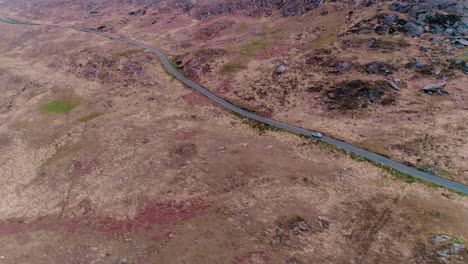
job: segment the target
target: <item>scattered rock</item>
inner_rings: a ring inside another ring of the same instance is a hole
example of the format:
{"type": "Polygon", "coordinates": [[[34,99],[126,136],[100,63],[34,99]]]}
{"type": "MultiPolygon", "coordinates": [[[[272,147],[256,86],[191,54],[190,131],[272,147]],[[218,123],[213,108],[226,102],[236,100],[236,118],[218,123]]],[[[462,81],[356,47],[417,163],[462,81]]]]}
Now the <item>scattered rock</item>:
{"type": "Polygon", "coordinates": [[[462,98],[459,94],[455,94],[452,96],[452,100],[455,101],[461,101],[462,99],[462,98]]]}
{"type": "MultiPolygon", "coordinates": [[[[445,235],[435,235],[429,242],[431,243],[425,248],[426,254],[437,259],[438,261],[445,262],[453,260],[462,260],[463,256],[466,252],[465,245],[459,240],[451,236],[445,235]]],[[[461,262],[453,262],[456,263],[463,263],[461,262]]]]}
{"type": "Polygon", "coordinates": [[[453,243],[451,247],[450,248],[450,252],[453,253],[457,253],[461,250],[465,248],[466,247],[462,244],[457,243],[453,243]]]}
{"type": "Polygon", "coordinates": [[[438,44],[443,43],[443,39],[439,37],[435,37],[431,39],[431,42],[434,44],[438,44]]]}
{"type": "Polygon", "coordinates": [[[455,44],[459,44],[464,46],[468,46],[468,40],[462,39],[456,39],[451,43],[455,44]]]}
{"type": "Polygon", "coordinates": [[[349,70],[350,68],[349,64],[344,62],[340,62],[338,63],[337,63],[336,67],[339,71],[344,72],[349,70]]]}
{"type": "Polygon", "coordinates": [[[146,10],[140,9],[137,10],[128,12],[128,15],[132,16],[139,15],[144,15],[146,14],[146,10]]]}
{"type": "Polygon", "coordinates": [[[451,0],[437,0],[417,1],[414,0],[410,1],[397,1],[390,5],[390,10],[402,13],[409,13],[412,22],[408,22],[404,27],[408,35],[413,36],[418,36],[425,32],[424,28],[434,34],[444,34],[450,36],[460,36],[466,34],[468,31],[468,19],[466,14],[468,7],[462,4],[463,1],[451,0]]]}
{"type": "Polygon", "coordinates": [[[407,34],[413,37],[416,37],[422,35],[424,32],[424,28],[415,24],[411,22],[409,22],[402,27],[406,30],[407,34]]]}
{"type": "Polygon", "coordinates": [[[388,82],[390,86],[394,89],[399,91],[400,89],[400,88],[394,81],[390,81],[388,82]]]}
{"type": "Polygon", "coordinates": [[[449,68],[452,69],[459,69],[463,71],[463,72],[468,74],[468,63],[465,61],[461,59],[450,58],[446,61],[449,62],[449,68]]]}
{"type": "Polygon", "coordinates": [[[436,251],[436,254],[439,259],[443,261],[447,261],[449,257],[449,249],[441,249],[436,251]]]}
{"type": "Polygon", "coordinates": [[[306,220],[299,216],[298,216],[291,219],[287,222],[287,228],[291,231],[297,234],[302,233],[309,231],[310,227],[306,220]]]}
{"type": "Polygon", "coordinates": [[[433,70],[435,69],[433,65],[429,65],[421,62],[417,59],[414,59],[414,61],[409,63],[405,64],[405,68],[408,69],[414,69],[418,72],[427,75],[431,75],[433,74],[433,70]]]}
{"type": "Polygon", "coordinates": [[[219,146],[218,149],[219,150],[222,152],[226,151],[226,147],[224,146],[219,146]]]}
{"type": "Polygon", "coordinates": [[[390,10],[403,13],[407,13],[410,7],[411,7],[409,3],[405,2],[401,2],[399,1],[390,5],[389,8],[390,10]]]}
{"type": "Polygon", "coordinates": [[[455,238],[445,235],[438,235],[433,238],[433,240],[434,242],[440,244],[440,243],[444,243],[448,241],[452,240],[455,238]]]}
{"type": "Polygon", "coordinates": [[[318,223],[320,226],[321,227],[324,229],[328,229],[330,225],[330,222],[327,220],[319,216],[318,219],[318,223]]]}
{"type": "Polygon", "coordinates": [[[277,67],[276,72],[277,74],[281,74],[285,72],[286,71],[286,67],[283,65],[281,65],[277,67]]]}
{"type": "Polygon", "coordinates": [[[392,14],[385,16],[383,22],[385,25],[389,26],[396,22],[398,18],[396,15],[392,14]]]}
{"type": "Polygon", "coordinates": [[[336,95],[334,93],[330,92],[329,94],[328,92],[328,97],[331,99],[335,99],[336,97],[336,95]]]}
{"type": "Polygon", "coordinates": [[[378,61],[374,61],[374,62],[364,65],[366,72],[370,74],[380,74],[386,76],[390,74],[392,74],[395,69],[395,67],[390,64],[384,62],[378,61]]]}
{"type": "Polygon", "coordinates": [[[448,93],[442,88],[445,87],[446,83],[445,81],[441,81],[441,82],[426,85],[422,90],[422,92],[432,95],[444,95],[448,93]]]}

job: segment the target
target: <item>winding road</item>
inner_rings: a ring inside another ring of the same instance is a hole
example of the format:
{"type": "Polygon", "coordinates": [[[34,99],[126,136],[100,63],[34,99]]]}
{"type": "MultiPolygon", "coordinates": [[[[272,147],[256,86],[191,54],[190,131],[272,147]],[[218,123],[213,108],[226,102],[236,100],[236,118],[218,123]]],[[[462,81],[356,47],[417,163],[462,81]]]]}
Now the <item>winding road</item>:
{"type": "MultiPolygon", "coordinates": [[[[185,85],[196,90],[216,103],[244,117],[258,121],[269,125],[273,127],[307,137],[311,137],[314,132],[277,121],[267,118],[261,116],[238,107],[214,94],[207,89],[191,81],[181,74],[169,61],[162,52],[152,47],[137,41],[125,38],[115,36],[99,31],[69,26],[36,23],[30,22],[26,22],[0,17],[0,22],[12,24],[33,25],[39,25],[59,28],[72,29],[105,37],[113,40],[117,40],[126,42],[144,49],[144,50],[157,56],[166,70],[185,85]]],[[[344,142],[325,136],[317,139],[364,158],[368,160],[391,168],[400,172],[411,176],[452,190],[463,194],[468,195],[468,186],[452,181],[443,178],[436,175],[424,172],[397,162],[382,156],[353,146],[344,142]]]]}

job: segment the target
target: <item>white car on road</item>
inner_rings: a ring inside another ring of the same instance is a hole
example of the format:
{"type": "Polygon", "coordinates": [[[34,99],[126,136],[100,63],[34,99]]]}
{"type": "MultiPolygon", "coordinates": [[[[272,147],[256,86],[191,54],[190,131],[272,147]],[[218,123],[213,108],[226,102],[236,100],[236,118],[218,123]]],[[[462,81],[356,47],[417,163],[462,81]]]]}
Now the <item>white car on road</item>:
{"type": "Polygon", "coordinates": [[[312,137],[318,138],[322,138],[324,136],[320,133],[312,133],[312,135],[311,133],[312,137]]]}

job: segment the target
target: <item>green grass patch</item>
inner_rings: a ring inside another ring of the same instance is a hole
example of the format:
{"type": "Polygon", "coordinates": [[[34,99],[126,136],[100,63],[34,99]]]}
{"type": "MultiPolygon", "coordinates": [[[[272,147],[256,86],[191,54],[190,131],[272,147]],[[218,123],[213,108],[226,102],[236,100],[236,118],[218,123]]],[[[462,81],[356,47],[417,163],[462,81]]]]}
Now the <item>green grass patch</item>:
{"type": "Polygon", "coordinates": [[[67,114],[77,106],[79,105],[80,101],[77,99],[57,99],[44,104],[40,106],[40,110],[43,114],[44,113],[67,114]]]}
{"type": "Polygon", "coordinates": [[[313,50],[328,46],[334,43],[337,39],[337,34],[333,33],[327,33],[323,35],[309,46],[309,49],[313,50]]]}
{"type": "MultiPolygon", "coordinates": [[[[160,62],[161,66],[166,73],[166,74],[170,76],[172,80],[176,79],[176,76],[172,73],[163,65],[161,61],[160,62]]],[[[175,63],[168,59],[169,63],[177,70],[179,70],[179,65],[178,65],[175,63]]]]}
{"type": "Polygon", "coordinates": [[[164,71],[165,69],[166,74],[170,76],[172,80],[176,79],[176,76],[172,73],[169,71],[163,66],[164,71]]]}
{"type": "Polygon", "coordinates": [[[257,39],[255,40],[251,40],[245,44],[241,47],[242,53],[249,56],[254,55],[269,46],[269,43],[265,40],[261,39],[257,39]]]}
{"type": "MultiPolygon", "coordinates": [[[[277,132],[280,131],[284,131],[282,130],[277,128],[261,122],[248,118],[245,117],[236,112],[230,111],[231,114],[238,118],[242,119],[242,123],[256,130],[261,134],[265,133],[267,131],[273,131],[277,132]]],[[[256,113],[255,112],[248,109],[243,109],[254,113],[256,113]]]]}
{"type": "Polygon", "coordinates": [[[456,239],[452,241],[451,244],[457,244],[464,245],[464,242],[463,241],[459,239],[456,239]]]}
{"type": "Polygon", "coordinates": [[[465,50],[467,49],[460,49],[460,51],[453,56],[451,56],[451,58],[464,60],[467,61],[468,61],[468,51],[465,50]]]}
{"type": "Polygon", "coordinates": [[[169,61],[172,66],[176,69],[179,69],[180,67],[181,66],[171,61],[169,61]]]}
{"type": "Polygon", "coordinates": [[[361,162],[365,162],[366,160],[366,159],[359,155],[357,155],[353,153],[352,153],[348,155],[350,156],[350,158],[356,161],[361,162]]]}
{"type": "Polygon", "coordinates": [[[409,178],[405,180],[406,183],[411,184],[415,182],[416,181],[412,178],[409,178]]]}
{"type": "Polygon", "coordinates": [[[94,112],[87,115],[83,116],[82,117],[78,119],[81,122],[87,122],[104,114],[101,112],[94,112]]]}
{"type": "Polygon", "coordinates": [[[261,134],[265,133],[267,131],[272,131],[276,132],[281,130],[279,129],[271,126],[267,124],[250,119],[246,119],[242,122],[245,124],[256,130],[261,134]]]}
{"type": "Polygon", "coordinates": [[[437,169],[436,170],[436,174],[440,176],[449,176],[451,173],[447,170],[439,168],[437,169]]]}
{"type": "Polygon", "coordinates": [[[228,63],[224,64],[221,69],[220,72],[222,75],[226,75],[237,71],[243,68],[242,64],[231,62],[228,63]]]}
{"type": "Polygon", "coordinates": [[[432,168],[433,168],[430,164],[424,163],[418,163],[417,165],[416,163],[416,168],[421,171],[426,172],[427,172],[432,168]]]}

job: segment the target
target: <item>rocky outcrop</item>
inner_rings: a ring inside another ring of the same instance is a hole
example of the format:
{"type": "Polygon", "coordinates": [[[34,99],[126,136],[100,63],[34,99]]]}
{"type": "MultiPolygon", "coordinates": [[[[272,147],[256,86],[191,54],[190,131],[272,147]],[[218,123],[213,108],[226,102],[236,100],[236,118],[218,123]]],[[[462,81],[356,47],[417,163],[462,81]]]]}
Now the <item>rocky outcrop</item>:
{"type": "MultiPolygon", "coordinates": [[[[451,36],[464,35],[468,34],[468,6],[465,1],[453,0],[420,0],[416,1],[412,0],[408,0],[404,1],[397,1],[390,6],[390,10],[402,13],[409,13],[411,18],[412,28],[418,27],[422,28],[427,26],[432,34],[443,34],[451,36]]],[[[419,35],[423,33],[418,28],[413,35],[419,35]]]]}
{"type": "Polygon", "coordinates": [[[444,34],[450,36],[462,36],[468,34],[468,5],[460,0],[407,0],[403,1],[396,1],[389,6],[390,11],[405,13],[401,15],[391,14],[380,14],[370,19],[359,21],[350,28],[348,32],[360,34],[368,34],[375,33],[381,35],[392,34],[402,32],[410,36],[415,37],[419,36],[426,32],[434,34],[444,34]],[[409,21],[406,13],[409,14],[409,21]]]}

